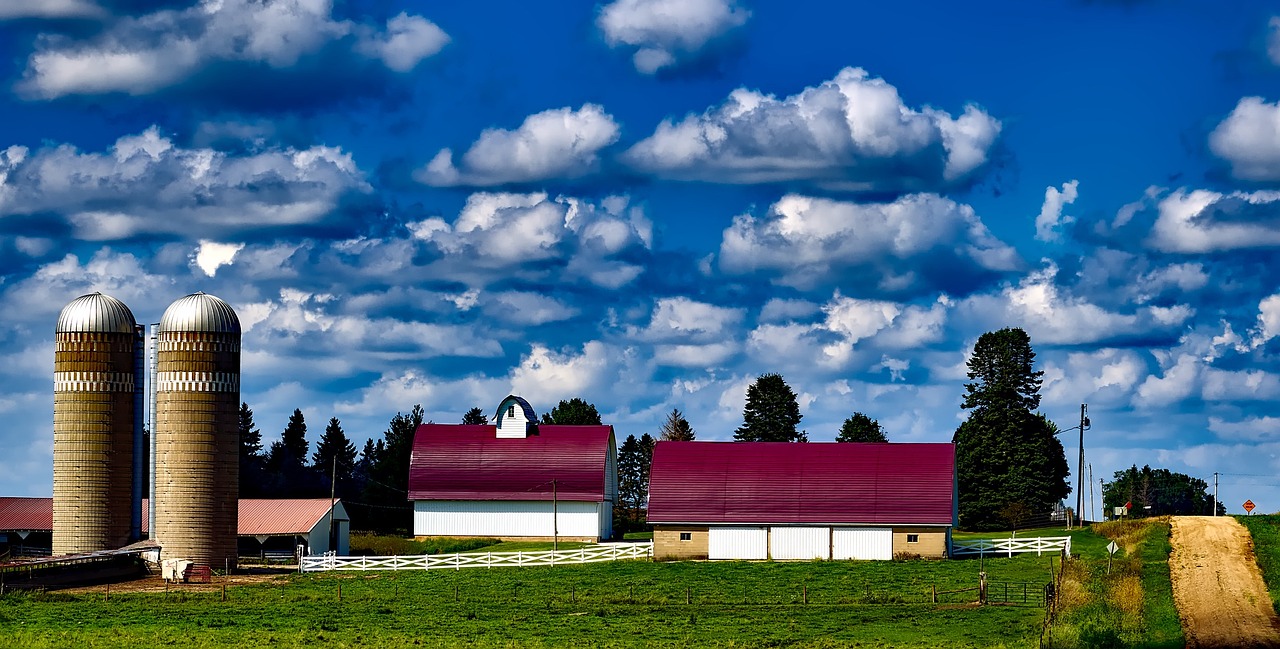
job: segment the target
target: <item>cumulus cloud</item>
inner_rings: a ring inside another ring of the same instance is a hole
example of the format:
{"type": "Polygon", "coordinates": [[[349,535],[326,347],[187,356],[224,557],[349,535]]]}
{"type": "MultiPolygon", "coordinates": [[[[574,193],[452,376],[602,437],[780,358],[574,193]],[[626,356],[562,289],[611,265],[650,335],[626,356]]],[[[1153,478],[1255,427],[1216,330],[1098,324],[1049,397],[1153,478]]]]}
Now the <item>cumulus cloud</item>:
{"type": "Polygon", "coordinates": [[[185,10],[166,9],[136,17],[123,17],[89,40],[75,40],[65,36],[45,35],[38,42],[36,51],[29,58],[20,90],[30,96],[47,100],[67,95],[121,92],[134,95],[148,94],[176,84],[219,61],[284,69],[338,41],[351,40],[357,53],[380,60],[390,69],[402,72],[412,69],[418,61],[439,51],[448,42],[448,36],[432,23],[420,17],[401,14],[389,20],[384,32],[371,26],[332,18],[332,0],[205,0],[185,10]]]}
{"type": "Polygon", "coordinates": [[[1075,220],[1071,216],[1064,217],[1062,213],[1064,206],[1074,203],[1077,197],[1078,180],[1072,180],[1063,184],[1060,190],[1051,186],[1046,189],[1044,202],[1035,222],[1036,232],[1036,239],[1043,241],[1054,241],[1060,238],[1060,234],[1057,230],[1058,226],[1068,224],[1075,220]]]}
{"type": "Polygon", "coordinates": [[[106,16],[107,12],[95,3],[88,0],[7,0],[0,4],[0,20],[27,18],[57,19],[64,18],[101,18],[106,16]]]}
{"type": "MultiPolygon", "coordinates": [[[[1233,176],[1241,179],[1256,181],[1280,181],[1280,103],[1269,103],[1257,96],[1242,98],[1227,118],[1214,129],[1209,138],[1210,149],[1218,156],[1231,164],[1233,176]]],[[[1277,20],[1273,18],[1273,29],[1277,20]]],[[[1275,43],[1273,34],[1273,48],[1275,43]]]]}
{"type": "Polygon", "coordinates": [[[451,149],[443,149],[423,168],[414,175],[420,182],[436,186],[486,186],[537,181],[555,178],[572,178],[591,172],[598,165],[598,151],[618,140],[620,128],[603,108],[594,104],[586,104],[576,111],[568,107],[544,111],[530,116],[516,130],[486,129],[462,157],[461,168],[455,166],[451,149]]]}
{"type": "Polygon", "coordinates": [[[69,253],[57,260],[41,265],[29,277],[10,283],[5,283],[4,308],[6,312],[22,315],[36,321],[51,323],[64,305],[76,297],[95,291],[100,291],[123,301],[130,306],[139,320],[145,319],[144,313],[153,312],[158,316],[168,301],[174,299],[173,279],[149,270],[141,259],[133,254],[104,247],[96,251],[83,262],[77,255],[69,253]]]}
{"type": "Polygon", "coordinates": [[[876,276],[870,281],[884,291],[898,291],[932,280],[946,283],[963,274],[1011,271],[1022,263],[1014,249],[993,237],[971,207],[933,194],[908,195],[889,203],[856,203],[790,194],[771,206],[768,216],[759,218],[746,214],[735,217],[732,225],[724,231],[719,254],[719,268],[730,275],[762,272],[777,276],[776,282],[805,289],[842,275],[864,273],[876,276]]]}
{"type": "Polygon", "coordinates": [[[105,153],[83,152],[67,144],[30,153],[21,147],[10,147],[0,159],[0,226],[5,216],[53,213],[64,219],[79,239],[102,241],[157,235],[197,238],[210,237],[271,227],[313,224],[330,218],[344,196],[370,190],[350,155],[337,148],[314,146],[308,149],[278,148],[238,156],[204,148],[183,149],[152,127],[140,134],[120,137],[105,153]]]}
{"type": "Polygon", "coordinates": [[[651,74],[694,57],[711,41],[746,23],[751,12],[739,6],[736,0],[618,0],[601,8],[596,23],[610,46],[615,48],[626,46],[638,48],[633,57],[634,66],[640,73],[651,74]]]}
{"type": "Polygon", "coordinates": [[[222,243],[206,240],[201,240],[192,256],[193,263],[209,277],[214,277],[219,267],[232,264],[237,253],[245,247],[245,243],[222,243]]]}
{"type": "Polygon", "coordinates": [[[859,68],[843,68],[834,79],[782,99],[743,88],[733,91],[725,103],[679,121],[664,120],[654,134],[631,147],[623,158],[637,169],[663,178],[727,183],[802,182],[829,189],[856,191],[926,191],[955,186],[969,181],[984,167],[1001,127],[1000,122],[972,104],[958,118],[929,106],[918,110],[905,106],[895,87],[859,68]]]}
{"type": "Polygon", "coordinates": [[[432,264],[441,271],[457,277],[492,277],[512,273],[531,279],[545,278],[555,270],[561,276],[584,279],[599,286],[617,288],[630,283],[643,271],[643,266],[630,260],[639,254],[647,254],[652,242],[652,225],[639,208],[629,206],[625,198],[612,197],[595,204],[575,198],[561,196],[551,200],[546,193],[477,193],[470,196],[454,223],[438,217],[407,224],[415,240],[435,250],[442,257],[432,264]]]}
{"type": "Polygon", "coordinates": [[[1280,442],[1280,417],[1266,416],[1250,417],[1237,421],[1227,421],[1220,417],[1209,417],[1209,429],[1225,440],[1255,442],[1280,442]]]}
{"type": "Polygon", "coordinates": [[[1280,246],[1280,192],[1269,191],[1220,193],[1208,190],[1180,190],[1173,192],[1159,202],[1157,218],[1147,239],[1147,245],[1160,251],[1187,254],[1196,254],[1253,248],[1269,248],[1280,246]]]}
{"type": "Polygon", "coordinates": [[[1026,330],[1034,341],[1053,344],[1086,344],[1149,334],[1154,331],[1170,331],[1188,321],[1195,312],[1183,304],[1167,307],[1141,307],[1130,313],[1110,311],[1080,296],[1070,294],[1056,283],[1057,265],[1048,261],[1042,269],[1031,273],[1015,285],[1006,286],[997,294],[982,294],[969,297],[959,307],[972,320],[989,327],[1016,326],[1026,330]]]}
{"type": "Polygon", "coordinates": [[[655,361],[663,365],[683,367],[711,367],[720,366],[740,351],[741,347],[737,339],[737,328],[745,315],[745,309],[718,306],[681,297],[657,299],[648,325],[642,329],[633,327],[627,329],[628,336],[635,340],[652,343],[655,361]]]}
{"type": "MultiPolygon", "coordinates": [[[[552,297],[538,293],[523,291],[503,291],[486,297],[482,309],[486,316],[506,323],[527,326],[535,326],[569,319],[579,314],[580,310],[552,297]]],[[[479,291],[469,291],[456,302],[461,310],[466,302],[473,303],[479,299],[479,291]]]]}
{"type": "Polygon", "coordinates": [[[1274,294],[1262,299],[1259,305],[1259,311],[1255,327],[1251,331],[1251,340],[1254,348],[1264,344],[1280,335],[1280,294],[1274,294]]]}

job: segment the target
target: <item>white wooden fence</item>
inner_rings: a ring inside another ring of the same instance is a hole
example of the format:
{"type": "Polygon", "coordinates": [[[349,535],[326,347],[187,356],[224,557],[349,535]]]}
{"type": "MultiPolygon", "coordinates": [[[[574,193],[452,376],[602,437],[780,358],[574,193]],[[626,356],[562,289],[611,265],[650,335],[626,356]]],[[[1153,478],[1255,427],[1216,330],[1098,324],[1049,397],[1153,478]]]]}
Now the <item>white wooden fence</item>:
{"type": "Polygon", "coordinates": [[[998,556],[1002,555],[1011,557],[1015,554],[1028,553],[1034,552],[1039,556],[1047,551],[1053,553],[1064,551],[1069,555],[1071,551],[1071,536],[1055,537],[1016,538],[994,539],[984,539],[969,541],[952,541],[951,557],[970,555],[998,556]]]}
{"type": "Polygon", "coordinates": [[[604,562],[631,559],[651,559],[653,552],[653,543],[643,543],[607,544],[562,551],[528,551],[377,557],[327,555],[302,557],[300,568],[301,572],[390,570],[417,570],[509,567],[524,566],[547,566],[604,562]]]}

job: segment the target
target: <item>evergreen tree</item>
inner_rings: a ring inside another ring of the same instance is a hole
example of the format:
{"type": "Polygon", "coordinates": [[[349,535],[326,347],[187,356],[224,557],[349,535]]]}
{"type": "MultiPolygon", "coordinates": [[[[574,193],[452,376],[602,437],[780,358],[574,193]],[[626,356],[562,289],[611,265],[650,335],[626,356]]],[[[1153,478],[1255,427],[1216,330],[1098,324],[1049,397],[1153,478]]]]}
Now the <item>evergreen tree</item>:
{"type": "Polygon", "coordinates": [[[540,424],[566,425],[602,425],[602,420],[595,406],[580,398],[575,397],[567,401],[561,400],[558,405],[549,412],[542,415],[540,424]]]}
{"type": "Polygon", "coordinates": [[[474,407],[465,413],[461,423],[465,425],[488,425],[488,416],[478,407],[474,407]]]}
{"type": "Polygon", "coordinates": [[[835,442],[888,442],[887,437],[880,425],[879,422],[860,412],[855,412],[852,416],[845,420],[835,442]]]}
{"type": "Polygon", "coordinates": [[[338,419],[335,417],[330,419],[312,457],[313,466],[320,477],[319,484],[328,488],[334,477],[335,466],[334,461],[336,457],[336,492],[341,496],[357,492],[352,491],[352,481],[357,453],[356,447],[347,437],[338,419]]]}
{"type": "Polygon", "coordinates": [[[735,441],[807,442],[807,436],[804,431],[798,431],[797,427],[802,417],[800,413],[796,396],[780,374],[772,373],[762,375],[748,388],[744,413],[744,424],[735,431],[735,441]]]}
{"type": "Polygon", "coordinates": [[[673,409],[662,426],[660,433],[660,439],[666,441],[693,441],[695,438],[695,433],[691,426],[678,409],[673,409]]]}
{"type": "Polygon", "coordinates": [[[633,529],[638,522],[643,490],[644,468],[643,451],[639,442],[634,435],[628,435],[618,450],[617,467],[619,485],[618,492],[621,526],[625,530],[633,529]]]}
{"type": "Polygon", "coordinates": [[[243,498],[258,498],[268,494],[268,488],[265,471],[261,431],[255,426],[253,412],[243,401],[239,411],[239,495],[243,498]]]}
{"type": "Polygon", "coordinates": [[[409,468],[415,431],[423,422],[425,412],[420,405],[415,405],[409,415],[399,413],[391,420],[383,438],[374,447],[374,458],[369,470],[369,481],[364,491],[363,500],[377,510],[372,528],[385,532],[408,533],[412,528],[412,505],[407,501],[409,468]]]}
{"type": "Polygon", "coordinates": [[[638,441],[640,468],[640,481],[637,505],[637,523],[644,523],[647,518],[647,508],[652,461],[656,440],[645,432],[638,441]],[[642,511],[645,515],[642,520],[640,515],[642,511]]]}
{"type": "Polygon", "coordinates": [[[967,384],[962,407],[972,411],[969,417],[955,432],[960,526],[966,530],[999,529],[1011,524],[1012,512],[1029,511],[1032,518],[1048,511],[1071,491],[1066,479],[1069,472],[1061,442],[1053,435],[1057,427],[1041,414],[1032,412],[1040,403],[1039,390],[1042,372],[1034,371],[1034,357],[1029,336],[1021,329],[1007,328],[980,336],[968,363],[968,376],[972,382],[967,384]]]}
{"type": "Polygon", "coordinates": [[[280,439],[272,443],[265,459],[266,473],[268,477],[265,495],[293,498],[300,497],[320,496],[316,478],[307,466],[307,455],[309,444],[306,439],[307,428],[304,416],[299,409],[295,409],[280,439]]]}

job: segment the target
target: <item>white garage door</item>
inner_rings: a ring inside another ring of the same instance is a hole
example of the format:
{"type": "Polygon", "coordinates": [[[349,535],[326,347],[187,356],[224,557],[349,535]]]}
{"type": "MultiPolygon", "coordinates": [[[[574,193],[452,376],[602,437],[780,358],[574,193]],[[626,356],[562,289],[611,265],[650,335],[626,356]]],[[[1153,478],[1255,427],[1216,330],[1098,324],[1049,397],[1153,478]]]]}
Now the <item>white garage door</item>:
{"type": "Polygon", "coordinates": [[[893,552],[892,530],[888,528],[834,528],[832,539],[832,559],[891,560],[893,552]]]}
{"type": "Polygon", "coordinates": [[[831,528],[823,527],[772,527],[770,531],[770,557],[775,560],[806,560],[830,558],[831,528]]]}
{"type": "Polygon", "coordinates": [[[724,559],[762,560],[768,558],[768,541],[767,528],[757,527],[710,527],[708,539],[708,557],[713,560],[724,559]]]}

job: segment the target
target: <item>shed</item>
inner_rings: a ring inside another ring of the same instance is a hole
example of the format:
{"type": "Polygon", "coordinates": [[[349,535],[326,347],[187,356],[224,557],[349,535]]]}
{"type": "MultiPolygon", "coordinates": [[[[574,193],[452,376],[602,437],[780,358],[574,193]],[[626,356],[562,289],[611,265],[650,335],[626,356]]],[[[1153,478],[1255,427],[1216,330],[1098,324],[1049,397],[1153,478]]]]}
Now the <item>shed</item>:
{"type": "MultiPolygon", "coordinates": [[[[241,556],[254,556],[273,551],[293,553],[297,544],[305,545],[307,554],[321,554],[332,548],[329,535],[330,499],[242,499],[238,501],[238,533],[241,556]]],[[[0,534],[6,537],[11,551],[20,546],[28,549],[27,554],[49,554],[52,528],[52,499],[0,497],[0,534]]],[[[349,519],[340,499],[333,503],[335,548],[338,554],[349,554],[349,519]]],[[[142,530],[149,533],[147,517],[143,515],[142,530]]],[[[149,500],[143,499],[143,510],[147,511],[149,500]]]]}
{"type": "Polygon", "coordinates": [[[655,559],[892,559],[896,553],[940,558],[949,554],[951,529],[956,525],[957,503],[954,444],[714,442],[661,442],[655,446],[650,479],[648,522],[654,526],[655,559]]]}
{"type": "Polygon", "coordinates": [[[612,425],[538,425],[532,407],[523,399],[512,394],[502,401],[491,425],[421,424],[415,434],[409,476],[409,498],[414,504],[414,536],[483,537],[529,540],[577,540],[596,541],[611,537],[613,509],[617,496],[616,452],[612,425]]]}

